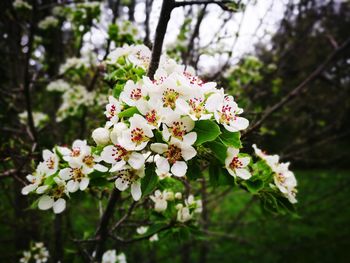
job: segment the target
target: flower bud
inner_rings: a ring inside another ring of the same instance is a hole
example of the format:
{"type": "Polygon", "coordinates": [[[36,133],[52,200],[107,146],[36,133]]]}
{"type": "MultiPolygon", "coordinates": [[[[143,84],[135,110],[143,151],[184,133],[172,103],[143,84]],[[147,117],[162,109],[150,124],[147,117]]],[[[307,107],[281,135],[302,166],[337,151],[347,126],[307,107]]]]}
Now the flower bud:
{"type": "Polygon", "coordinates": [[[179,200],[182,199],[182,193],[181,192],[177,192],[176,194],[175,192],[175,198],[179,200]]]}
{"type": "Polygon", "coordinates": [[[92,133],[92,137],[96,144],[99,145],[106,145],[110,140],[109,134],[109,130],[105,128],[100,127],[100,128],[95,129],[92,133]]]}

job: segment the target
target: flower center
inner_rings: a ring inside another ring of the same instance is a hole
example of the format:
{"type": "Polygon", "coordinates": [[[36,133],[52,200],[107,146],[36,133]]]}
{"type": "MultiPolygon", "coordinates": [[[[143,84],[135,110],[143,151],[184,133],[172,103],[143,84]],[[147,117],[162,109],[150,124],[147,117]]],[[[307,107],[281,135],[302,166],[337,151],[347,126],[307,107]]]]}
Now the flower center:
{"type": "Polygon", "coordinates": [[[72,178],[75,182],[76,181],[80,182],[85,176],[81,170],[80,168],[73,168],[72,171],[72,178]]]}
{"type": "Polygon", "coordinates": [[[142,97],[142,93],[140,88],[136,88],[132,90],[130,96],[131,99],[134,100],[138,100],[142,97]]]}
{"type": "Polygon", "coordinates": [[[170,164],[174,164],[176,161],[180,160],[182,156],[180,148],[174,145],[170,145],[167,152],[166,151],[166,156],[170,164]]]}
{"type": "Polygon", "coordinates": [[[173,89],[167,89],[167,90],[163,92],[163,96],[162,99],[163,103],[163,107],[169,107],[174,110],[176,106],[175,104],[177,99],[178,99],[179,95],[180,94],[173,89]]]}
{"type": "Polygon", "coordinates": [[[139,128],[134,128],[131,132],[131,141],[135,143],[137,145],[141,144],[143,142],[147,141],[149,137],[145,136],[143,129],[139,128]]]}
{"type": "Polygon", "coordinates": [[[200,118],[204,110],[203,99],[199,98],[194,98],[189,100],[189,105],[191,108],[191,113],[195,115],[197,117],[195,118],[200,118]]]}
{"type": "Polygon", "coordinates": [[[177,138],[182,140],[184,135],[185,135],[186,131],[184,128],[183,122],[173,122],[173,127],[172,125],[171,131],[172,135],[177,138]]]}
{"type": "Polygon", "coordinates": [[[239,157],[234,157],[231,162],[229,166],[230,166],[231,169],[234,169],[242,167],[242,162],[237,158],[239,157]]]}
{"type": "Polygon", "coordinates": [[[53,157],[50,157],[50,158],[46,160],[46,164],[49,169],[54,169],[55,165],[55,161],[53,157]]]}
{"type": "Polygon", "coordinates": [[[89,167],[91,168],[95,164],[94,159],[94,157],[90,155],[86,156],[83,158],[83,163],[84,163],[89,167]]]}
{"type": "Polygon", "coordinates": [[[115,116],[116,108],[117,107],[113,104],[112,104],[109,109],[109,113],[111,116],[111,117],[115,116]]]}
{"type": "Polygon", "coordinates": [[[202,86],[204,83],[201,79],[196,76],[193,76],[191,73],[184,71],[183,74],[190,82],[192,84],[197,84],[198,86],[202,86]]]}
{"type": "Polygon", "coordinates": [[[276,177],[277,177],[277,181],[282,184],[284,184],[286,180],[286,179],[282,173],[278,173],[276,177]]]}
{"type": "Polygon", "coordinates": [[[59,199],[63,195],[65,190],[65,186],[63,185],[61,185],[57,186],[54,190],[53,188],[52,195],[55,200],[59,199]]]}
{"type": "Polygon", "coordinates": [[[126,182],[128,184],[130,184],[136,181],[139,177],[136,173],[136,171],[132,169],[125,169],[120,171],[119,170],[117,178],[119,178],[121,179],[123,184],[126,182]]]}
{"type": "Polygon", "coordinates": [[[81,149],[77,147],[75,148],[73,148],[71,153],[71,157],[78,157],[80,155],[81,149]]]}
{"type": "Polygon", "coordinates": [[[231,121],[236,119],[236,117],[231,111],[232,107],[228,105],[224,105],[221,110],[220,115],[220,122],[223,123],[229,124],[231,121]]]}
{"type": "Polygon", "coordinates": [[[145,117],[149,124],[153,125],[154,126],[158,126],[158,122],[159,118],[155,110],[154,109],[146,113],[145,117]]]}
{"type": "Polygon", "coordinates": [[[126,149],[119,145],[115,145],[113,149],[111,150],[113,151],[112,155],[117,162],[121,160],[126,158],[128,154],[128,151],[126,149]]]}

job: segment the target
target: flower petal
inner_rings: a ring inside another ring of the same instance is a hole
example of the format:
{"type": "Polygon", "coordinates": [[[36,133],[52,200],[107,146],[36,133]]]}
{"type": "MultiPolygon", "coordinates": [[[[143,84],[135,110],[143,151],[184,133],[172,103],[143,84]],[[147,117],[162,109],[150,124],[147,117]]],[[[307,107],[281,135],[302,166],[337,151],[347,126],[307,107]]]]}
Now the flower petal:
{"type": "Polygon", "coordinates": [[[251,177],[251,173],[246,169],[242,169],[238,168],[239,169],[235,169],[236,175],[241,178],[245,180],[249,179],[251,177]]]}
{"type": "Polygon", "coordinates": [[[143,155],[139,153],[133,152],[130,156],[128,162],[132,168],[136,169],[140,169],[144,164],[145,163],[145,159],[143,155]]]}
{"type": "Polygon", "coordinates": [[[178,161],[176,162],[175,162],[171,168],[171,172],[176,176],[178,177],[182,177],[186,174],[187,168],[187,164],[183,161],[178,161]]]}
{"type": "Polygon", "coordinates": [[[141,185],[140,181],[134,181],[136,182],[132,183],[131,188],[131,194],[134,200],[137,201],[140,199],[142,194],[141,189],[141,185]]]}
{"type": "Polygon", "coordinates": [[[55,214],[58,214],[64,211],[66,207],[66,200],[62,198],[59,198],[58,200],[54,202],[53,206],[53,210],[55,214]]]}
{"type": "Polygon", "coordinates": [[[82,179],[79,185],[80,190],[83,191],[88,187],[90,180],[88,177],[86,177],[82,179]]]}
{"type": "Polygon", "coordinates": [[[51,197],[47,195],[42,196],[39,200],[38,204],[38,208],[41,210],[47,210],[51,208],[52,208],[52,207],[54,203],[54,199],[51,197]]]}

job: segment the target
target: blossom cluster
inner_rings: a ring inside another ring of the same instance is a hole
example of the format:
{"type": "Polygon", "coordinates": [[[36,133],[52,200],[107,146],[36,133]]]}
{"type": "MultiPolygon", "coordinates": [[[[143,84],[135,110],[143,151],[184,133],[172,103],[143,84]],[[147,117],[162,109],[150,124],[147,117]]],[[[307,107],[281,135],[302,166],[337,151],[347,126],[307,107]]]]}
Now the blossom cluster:
{"type": "Polygon", "coordinates": [[[27,175],[27,179],[30,183],[22,189],[22,194],[26,195],[32,192],[42,195],[38,201],[38,205],[39,209],[44,210],[53,209],[54,213],[60,213],[66,209],[66,199],[73,192],[86,190],[89,185],[90,181],[89,175],[94,171],[107,172],[108,168],[98,163],[99,158],[93,154],[91,147],[87,145],[86,141],[76,140],[73,144],[71,149],[64,147],[57,147],[51,151],[47,150],[43,150],[43,161],[38,164],[36,170],[33,174],[27,175]]]}
{"type": "MultiPolygon", "coordinates": [[[[34,125],[36,128],[40,128],[44,126],[49,120],[49,116],[47,114],[40,112],[34,111],[32,113],[34,125]]],[[[26,125],[28,120],[28,113],[26,110],[18,115],[19,119],[22,124],[26,125]]]]}
{"type": "Polygon", "coordinates": [[[297,181],[293,172],[289,170],[289,162],[283,163],[285,162],[279,162],[279,155],[269,155],[264,152],[260,149],[254,144],[253,147],[256,155],[260,158],[266,162],[266,164],[270,167],[274,174],[273,175],[274,184],[285,197],[292,203],[296,203],[297,201],[296,197],[297,189],[296,190],[297,185],[297,181]]]}
{"type": "Polygon", "coordinates": [[[49,252],[42,242],[36,242],[38,243],[33,243],[29,250],[28,251],[24,251],[23,254],[22,258],[20,258],[20,263],[28,263],[32,262],[39,263],[44,263],[48,261],[49,257],[49,252]]]}
{"type": "MultiPolygon", "coordinates": [[[[202,200],[195,200],[194,195],[189,195],[187,199],[184,200],[184,203],[176,203],[175,207],[177,211],[177,221],[183,223],[188,221],[193,218],[194,214],[202,212],[202,200]]],[[[182,200],[182,193],[178,192],[174,194],[172,191],[168,190],[160,191],[161,190],[156,190],[153,195],[150,196],[150,198],[154,203],[154,210],[160,213],[166,211],[168,207],[168,202],[172,202],[178,200],[182,200]]]]}
{"type": "MultiPolygon", "coordinates": [[[[112,95],[110,95],[104,113],[106,117],[104,125],[94,130],[91,135],[97,146],[92,147],[82,140],[76,140],[71,149],[64,147],[56,147],[51,151],[46,149],[43,153],[43,162],[39,163],[35,172],[27,177],[30,184],[22,189],[23,195],[32,192],[42,195],[38,204],[39,208],[44,210],[52,208],[55,213],[61,213],[65,208],[67,198],[77,190],[83,191],[88,188],[93,170],[103,173],[104,178],[114,182],[116,188],[122,192],[130,187],[132,197],[136,202],[142,197],[141,182],[151,167],[155,167],[152,173],[161,180],[170,177],[185,177],[188,172],[189,162],[195,158],[199,158],[198,153],[204,137],[216,136],[203,141],[215,140],[222,132],[233,136],[248,127],[249,121],[239,115],[243,112],[232,96],[225,94],[224,90],[217,88],[216,82],[206,82],[196,76],[193,69],[179,64],[165,56],[161,57],[159,68],[152,79],[144,75],[150,63],[151,51],[144,45],[126,45],[111,52],[106,61],[107,72],[111,69],[111,75],[126,74],[135,74],[123,82],[116,84],[112,95]]],[[[252,178],[251,158],[239,152],[238,146],[224,144],[219,138],[217,142],[225,148],[223,164],[228,173],[240,182],[252,178]]],[[[276,186],[293,202],[294,185],[282,178],[291,178],[287,164],[277,164],[278,160],[272,166],[277,175],[276,186]]],[[[191,220],[194,214],[201,211],[200,199],[196,201],[192,195],[183,202],[176,205],[178,222],[185,222],[191,220]]],[[[73,106],[76,101],[82,102],[83,99],[78,96],[79,92],[61,79],[47,86],[49,90],[64,91],[64,105],[73,106]]],[[[182,198],[180,193],[156,190],[151,198],[155,205],[154,209],[158,212],[166,211],[169,201],[182,198]]],[[[83,96],[90,96],[93,100],[93,95],[86,92],[83,96]]],[[[120,81],[122,77],[117,76],[116,81],[120,81]]]]}

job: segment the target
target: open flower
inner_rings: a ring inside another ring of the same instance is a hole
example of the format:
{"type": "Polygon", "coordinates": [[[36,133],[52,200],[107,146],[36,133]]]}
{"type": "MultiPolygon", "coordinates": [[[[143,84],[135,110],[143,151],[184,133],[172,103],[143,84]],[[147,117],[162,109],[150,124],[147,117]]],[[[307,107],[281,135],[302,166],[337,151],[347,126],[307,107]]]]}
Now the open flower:
{"type": "Polygon", "coordinates": [[[64,195],[68,195],[67,189],[66,186],[66,182],[58,177],[53,178],[55,179],[56,184],[53,188],[49,190],[49,193],[44,195],[39,199],[38,206],[40,210],[47,210],[53,208],[54,214],[58,214],[64,211],[66,207],[66,201],[63,197],[64,195]]]}
{"type": "Polygon", "coordinates": [[[191,145],[195,142],[197,138],[197,134],[194,132],[190,132],[194,127],[194,121],[190,118],[186,116],[181,118],[180,116],[175,114],[171,114],[167,119],[167,120],[163,126],[163,130],[162,133],[164,140],[168,141],[173,140],[183,142],[184,144],[191,145]]]}
{"type": "Polygon", "coordinates": [[[63,168],[59,173],[60,178],[61,178],[66,181],[67,181],[67,190],[70,192],[76,192],[79,188],[82,192],[83,191],[88,187],[90,180],[88,176],[83,172],[82,168],[63,168]]]}
{"type": "Polygon", "coordinates": [[[123,102],[130,106],[136,106],[139,101],[142,100],[148,95],[145,89],[145,86],[142,85],[142,82],[135,83],[131,80],[128,80],[125,85],[123,90],[120,94],[119,100],[123,102]]]}
{"type": "Polygon", "coordinates": [[[45,165],[42,161],[37,167],[35,172],[32,176],[32,174],[27,175],[26,178],[26,179],[31,183],[22,188],[21,194],[26,195],[36,190],[36,192],[40,194],[44,192],[48,187],[49,186],[41,186],[43,183],[46,177],[45,171],[45,165]]]}
{"type": "Polygon", "coordinates": [[[171,171],[172,174],[176,176],[181,177],[185,175],[187,170],[187,165],[185,161],[192,159],[196,154],[196,150],[192,146],[176,141],[171,141],[170,144],[155,143],[151,145],[151,150],[161,155],[156,162],[157,170],[162,173],[171,171]]]}
{"type": "Polygon", "coordinates": [[[49,150],[44,150],[43,153],[43,162],[44,164],[43,169],[47,176],[49,176],[57,172],[59,161],[59,159],[57,155],[49,150]]]}
{"type": "Polygon", "coordinates": [[[175,206],[178,211],[177,214],[177,221],[184,223],[192,219],[193,215],[190,213],[190,209],[186,206],[183,206],[183,204],[179,204],[175,206]]]}
{"type": "Polygon", "coordinates": [[[123,169],[125,165],[129,164],[132,168],[136,169],[140,169],[143,166],[145,162],[145,158],[144,157],[141,153],[130,151],[128,151],[120,145],[116,144],[117,145],[111,145],[104,147],[103,151],[101,153],[101,159],[107,163],[112,164],[112,169],[111,167],[110,172],[112,172],[123,169]]]}
{"type": "Polygon", "coordinates": [[[150,198],[154,203],[155,204],[154,209],[157,212],[162,212],[166,210],[167,208],[167,193],[165,190],[163,193],[159,190],[156,190],[154,193],[154,195],[150,196],[150,198]]]}
{"type": "Polygon", "coordinates": [[[250,157],[238,157],[239,151],[239,149],[238,149],[230,147],[227,150],[227,156],[225,160],[225,166],[229,173],[233,176],[237,176],[245,180],[249,179],[251,177],[251,173],[249,172],[248,167],[247,167],[250,161],[250,157]]]}
{"type": "Polygon", "coordinates": [[[209,119],[212,117],[212,113],[208,112],[206,108],[205,107],[205,97],[203,96],[196,96],[186,100],[179,98],[176,103],[176,108],[177,106],[178,111],[189,116],[191,119],[195,121],[200,120],[204,120],[209,119]]]}
{"type": "Polygon", "coordinates": [[[141,226],[137,228],[136,231],[139,235],[141,235],[145,234],[148,230],[149,227],[147,226],[141,226]]]}
{"type": "Polygon", "coordinates": [[[115,124],[117,124],[119,119],[118,115],[121,111],[122,108],[121,107],[120,103],[117,99],[112,96],[109,96],[109,102],[106,106],[106,109],[105,114],[108,120],[107,124],[106,122],[106,127],[108,128],[115,124]]]}
{"type": "Polygon", "coordinates": [[[141,189],[141,184],[140,180],[144,177],[145,170],[144,172],[144,167],[141,168],[136,170],[131,167],[126,165],[122,170],[117,171],[116,176],[115,185],[117,189],[121,191],[125,191],[130,185],[131,189],[131,194],[134,200],[137,201],[140,199],[142,194],[141,189]]]}
{"type": "Polygon", "coordinates": [[[129,120],[130,124],[130,128],[122,132],[121,137],[120,139],[119,137],[119,142],[121,146],[130,151],[133,150],[141,150],[145,148],[149,140],[153,137],[153,133],[151,128],[149,124],[147,122],[142,116],[138,114],[134,114],[129,120]]]}
{"type": "Polygon", "coordinates": [[[246,129],[250,123],[247,119],[237,116],[243,112],[243,111],[237,104],[234,100],[232,96],[225,96],[223,90],[222,91],[213,94],[208,98],[205,106],[208,111],[214,113],[214,116],[217,122],[223,125],[227,130],[231,132],[235,132],[246,129]]]}

